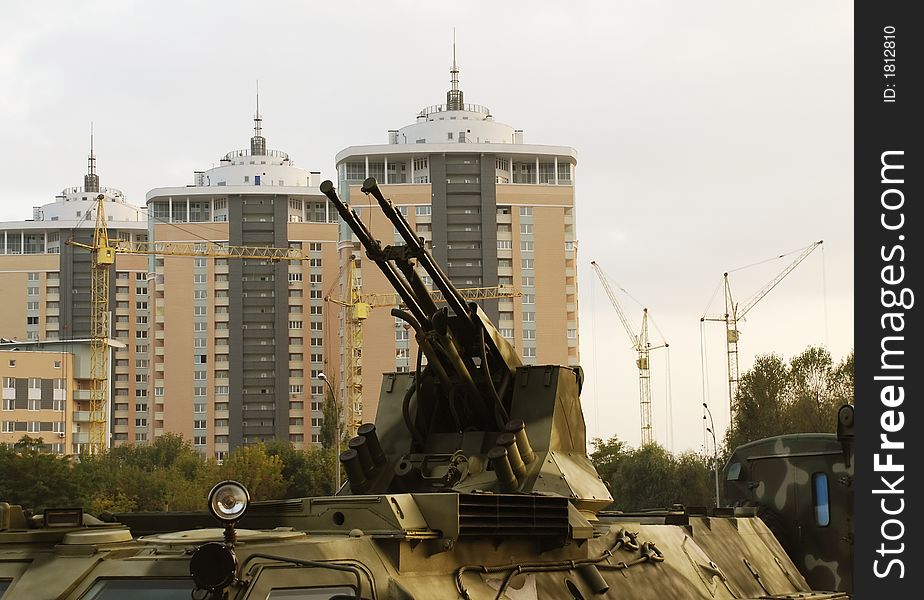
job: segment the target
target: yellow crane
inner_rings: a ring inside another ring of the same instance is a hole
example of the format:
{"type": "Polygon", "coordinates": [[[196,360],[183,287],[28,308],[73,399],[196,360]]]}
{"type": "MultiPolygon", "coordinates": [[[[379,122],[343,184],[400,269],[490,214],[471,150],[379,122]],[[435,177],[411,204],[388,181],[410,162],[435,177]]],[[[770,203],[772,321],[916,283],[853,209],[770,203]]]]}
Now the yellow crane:
{"type": "Polygon", "coordinates": [[[207,241],[197,242],[134,242],[109,238],[104,210],[104,195],[98,195],[96,209],[96,221],[92,246],[69,239],[68,244],[92,251],[91,302],[91,376],[89,449],[91,454],[102,453],[106,447],[106,407],[109,366],[108,342],[110,333],[109,326],[109,273],[117,254],[227,258],[300,261],[310,258],[298,248],[285,248],[234,246],[207,241]]]}
{"type": "Polygon", "coordinates": [[[640,407],[641,419],[641,444],[646,445],[653,442],[653,428],[651,408],[650,366],[649,355],[650,351],[661,348],[666,348],[670,345],[666,342],[658,345],[652,346],[649,340],[648,323],[648,309],[644,307],[640,331],[636,333],[629,322],[606,275],[596,261],[592,261],[591,264],[607,295],[632,343],[633,348],[637,353],[636,365],[639,372],[640,407]]]}
{"type": "MultiPolygon", "coordinates": [[[[740,333],[738,329],[738,321],[744,318],[748,312],[816,249],[823,244],[823,240],[819,240],[800,250],[798,256],[771,280],[756,292],[740,306],[734,301],[729,282],[729,272],[723,273],[723,280],[725,299],[725,313],[721,315],[701,316],[701,323],[706,321],[723,322],[726,328],[727,360],[729,400],[729,424],[733,426],[739,379],[738,343],[740,338],[740,333]]],[[[775,258],[783,258],[784,254],[775,258]]]]}
{"type": "MultiPolygon", "coordinates": [[[[403,303],[398,293],[362,293],[360,270],[356,265],[357,258],[354,254],[348,262],[347,280],[351,283],[343,299],[328,297],[325,300],[343,307],[346,311],[344,339],[344,386],[345,398],[343,404],[347,412],[344,418],[346,425],[346,435],[348,439],[356,435],[356,431],[362,423],[362,383],[363,323],[369,316],[372,308],[381,307],[398,307],[403,303]]],[[[463,288],[458,291],[467,300],[477,300],[518,297],[523,294],[511,286],[498,286],[463,288]]],[[[437,289],[429,293],[436,303],[443,301],[443,293],[437,289]]]]}

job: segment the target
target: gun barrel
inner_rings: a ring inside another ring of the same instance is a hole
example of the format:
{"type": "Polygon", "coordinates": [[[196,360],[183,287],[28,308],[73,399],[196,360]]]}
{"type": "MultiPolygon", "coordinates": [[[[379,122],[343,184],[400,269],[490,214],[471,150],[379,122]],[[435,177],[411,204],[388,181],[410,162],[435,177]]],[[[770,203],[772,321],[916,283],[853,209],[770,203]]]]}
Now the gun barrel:
{"type": "Polygon", "coordinates": [[[385,214],[393,224],[408,246],[414,249],[420,264],[432,278],[434,283],[443,294],[446,301],[455,314],[466,321],[469,325],[473,325],[466,301],[458,290],[452,284],[448,277],[425,249],[413,230],[404,217],[382,193],[374,177],[370,177],[365,180],[361,189],[364,193],[371,194],[377,201],[385,214]]]}
{"type": "Polygon", "coordinates": [[[368,257],[373,260],[402,299],[415,318],[427,329],[431,328],[430,316],[421,306],[413,290],[413,285],[385,258],[379,241],[374,238],[372,234],[358,216],[339,196],[331,180],[326,180],[320,184],[320,190],[334,205],[341,217],[349,226],[365,249],[368,257]]]}

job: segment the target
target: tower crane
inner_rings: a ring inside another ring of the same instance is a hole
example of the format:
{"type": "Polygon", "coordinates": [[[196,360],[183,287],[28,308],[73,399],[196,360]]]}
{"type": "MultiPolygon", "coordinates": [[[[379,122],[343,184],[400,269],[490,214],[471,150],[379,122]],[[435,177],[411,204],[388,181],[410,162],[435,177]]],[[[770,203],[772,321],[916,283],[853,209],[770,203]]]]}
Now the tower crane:
{"type": "Polygon", "coordinates": [[[734,416],[739,380],[739,372],[738,345],[740,334],[738,327],[738,321],[744,318],[748,312],[816,249],[824,243],[822,239],[803,248],[795,259],[766,284],[740,305],[734,301],[729,282],[729,272],[724,273],[723,278],[725,301],[725,315],[703,315],[700,322],[711,321],[724,323],[726,327],[727,359],[729,399],[729,419],[730,427],[734,422],[734,416]]]}
{"type": "MultiPolygon", "coordinates": [[[[348,263],[347,281],[351,283],[344,299],[328,297],[324,300],[343,307],[346,311],[344,352],[345,406],[348,412],[345,416],[347,438],[352,438],[362,423],[362,398],[363,388],[362,379],[363,323],[369,316],[372,308],[381,307],[398,307],[403,303],[398,293],[362,293],[356,255],[352,256],[348,263]]],[[[520,292],[509,286],[492,286],[458,289],[462,297],[468,300],[478,300],[522,296],[520,292]]],[[[434,289],[429,295],[437,303],[444,301],[442,292],[434,289]]]]}
{"type": "Polygon", "coordinates": [[[650,367],[649,356],[649,351],[670,346],[667,342],[658,345],[652,346],[649,340],[648,325],[648,309],[644,307],[640,330],[637,334],[630,324],[612,288],[608,279],[596,261],[592,261],[591,264],[622,324],[637,354],[636,364],[639,374],[640,407],[641,419],[641,442],[643,446],[653,442],[653,432],[651,408],[650,367]]]}
{"type": "Polygon", "coordinates": [[[95,231],[92,246],[71,239],[66,242],[70,245],[83,248],[92,252],[91,277],[91,336],[90,419],[89,446],[91,454],[102,453],[106,447],[106,404],[109,367],[108,343],[110,330],[109,323],[109,273],[117,254],[250,259],[300,261],[310,258],[298,248],[283,248],[235,246],[206,241],[198,242],[171,242],[129,241],[109,238],[104,209],[104,196],[100,194],[97,198],[95,231]]]}

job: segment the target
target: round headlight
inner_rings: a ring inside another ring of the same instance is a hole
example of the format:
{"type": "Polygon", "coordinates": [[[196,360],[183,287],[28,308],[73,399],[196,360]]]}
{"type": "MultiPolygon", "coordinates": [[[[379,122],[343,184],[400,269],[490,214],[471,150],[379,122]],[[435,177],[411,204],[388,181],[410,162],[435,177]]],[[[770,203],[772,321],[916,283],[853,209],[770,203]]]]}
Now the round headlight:
{"type": "Polygon", "coordinates": [[[223,588],[234,582],[237,565],[237,560],[233,550],[223,544],[215,542],[209,542],[196,549],[191,558],[189,566],[191,576],[197,587],[212,590],[223,588]]]}
{"type": "Polygon", "coordinates": [[[250,500],[249,492],[242,484],[235,481],[224,481],[213,487],[209,494],[209,509],[213,516],[222,521],[230,523],[238,520],[244,515],[250,500]]]}

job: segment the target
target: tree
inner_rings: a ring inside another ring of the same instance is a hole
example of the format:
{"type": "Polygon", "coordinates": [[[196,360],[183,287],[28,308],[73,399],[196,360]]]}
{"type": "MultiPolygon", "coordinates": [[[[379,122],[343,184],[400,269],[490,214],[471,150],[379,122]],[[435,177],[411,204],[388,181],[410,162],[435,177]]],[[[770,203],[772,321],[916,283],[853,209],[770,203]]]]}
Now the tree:
{"type": "Polygon", "coordinates": [[[767,437],[791,433],[835,431],[837,411],[842,404],[854,402],[854,356],[852,352],[835,366],[829,352],[825,348],[811,346],[785,364],[779,355],[771,354],[758,356],[753,367],[741,377],[736,403],[737,409],[733,425],[726,433],[724,444],[726,453],[745,443],[767,437]]]}
{"type": "Polygon", "coordinates": [[[252,499],[257,500],[279,499],[285,496],[286,484],[282,474],[282,461],[278,455],[270,455],[267,451],[267,447],[263,444],[253,444],[239,447],[232,452],[224,462],[220,470],[222,478],[235,480],[246,486],[250,493],[252,499]]]}
{"type": "Polygon", "coordinates": [[[79,487],[69,459],[42,452],[44,445],[43,439],[24,436],[10,448],[0,444],[0,498],[7,502],[19,504],[37,511],[47,507],[71,507],[78,495],[79,487]]]}
{"type": "Polygon", "coordinates": [[[289,498],[329,495],[333,492],[332,479],[332,466],[331,453],[324,449],[311,446],[303,451],[296,449],[292,443],[287,441],[271,441],[266,444],[267,453],[272,456],[278,456],[282,462],[282,474],[286,485],[285,496],[289,498]]]}
{"type": "Polygon", "coordinates": [[[612,508],[623,510],[637,510],[653,508],[665,508],[677,503],[689,506],[706,506],[714,504],[713,477],[709,462],[704,458],[693,453],[686,453],[675,456],[656,443],[645,445],[637,449],[630,448],[625,443],[614,437],[604,441],[595,438],[592,442],[594,449],[590,456],[591,460],[610,490],[614,500],[612,508]]]}
{"type": "Polygon", "coordinates": [[[330,386],[325,386],[325,401],[322,408],[323,419],[321,425],[320,432],[320,436],[322,447],[329,449],[336,448],[339,454],[339,449],[342,444],[342,431],[341,427],[342,419],[342,408],[339,404],[331,391],[330,386]]]}

